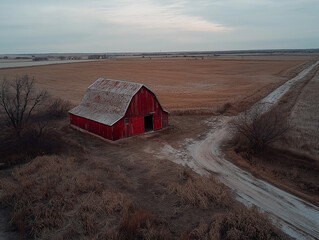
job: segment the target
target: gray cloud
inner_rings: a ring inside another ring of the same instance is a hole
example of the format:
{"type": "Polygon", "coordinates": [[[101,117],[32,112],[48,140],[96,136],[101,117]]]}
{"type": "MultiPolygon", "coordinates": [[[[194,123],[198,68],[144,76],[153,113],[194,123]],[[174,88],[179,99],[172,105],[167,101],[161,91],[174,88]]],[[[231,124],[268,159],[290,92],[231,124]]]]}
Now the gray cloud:
{"type": "Polygon", "coordinates": [[[139,1],[127,0],[93,0],[89,1],[79,0],[58,0],[54,1],[32,0],[26,1],[18,0],[0,1],[0,53],[68,52],[143,51],[217,50],[230,49],[275,48],[319,48],[319,31],[317,25],[319,21],[319,4],[317,0],[189,0],[180,1],[176,0],[143,0],[139,1]]]}

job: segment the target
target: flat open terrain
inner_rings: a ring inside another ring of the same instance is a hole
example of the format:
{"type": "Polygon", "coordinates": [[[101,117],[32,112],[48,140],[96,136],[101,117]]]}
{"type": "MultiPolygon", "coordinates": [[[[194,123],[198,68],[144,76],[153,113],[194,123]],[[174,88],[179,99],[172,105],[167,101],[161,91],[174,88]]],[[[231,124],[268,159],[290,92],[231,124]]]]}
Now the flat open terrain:
{"type": "MultiPolygon", "coordinates": [[[[209,228],[218,233],[220,219],[228,218],[237,223],[251,223],[260,232],[270,233],[269,224],[254,212],[242,213],[242,207],[237,201],[231,200],[233,196],[228,192],[228,188],[211,178],[202,177],[175,163],[176,158],[185,158],[190,157],[173,153],[173,157],[158,157],[164,146],[168,145],[177,150],[182,149],[185,139],[201,140],[211,128],[207,121],[208,115],[177,115],[171,114],[169,127],[159,132],[145,134],[112,143],[69,128],[67,115],[57,123],[51,123],[64,148],[58,151],[59,156],[45,156],[34,161],[12,174],[8,171],[1,176],[4,197],[10,207],[14,207],[17,213],[13,220],[19,231],[30,233],[34,229],[33,236],[47,237],[56,236],[67,239],[71,236],[93,238],[109,238],[117,233],[115,239],[128,239],[130,235],[146,233],[154,233],[151,239],[161,235],[165,239],[186,239],[197,235],[199,240],[208,237],[209,228]],[[24,193],[26,201],[14,206],[11,198],[24,193]],[[39,215],[22,222],[24,211],[39,215]],[[33,200],[29,201],[31,195],[26,189],[38,191],[44,194],[32,194],[33,200]],[[58,212],[58,216],[45,215],[52,209],[52,213],[58,212]],[[233,212],[242,219],[237,221],[235,216],[227,216],[233,212]],[[21,214],[16,210],[25,203],[21,214]],[[65,208],[65,203],[69,204],[67,210],[55,211],[65,208]],[[122,230],[131,229],[131,233],[122,230]],[[11,176],[9,180],[3,178],[11,176]],[[105,201],[112,205],[105,205],[105,201]],[[38,219],[38,223],[31,220],[38,219]],[[207,223],[207,227],[200,224],[207,223]]],[[[274,56],[273,57],[240,59],[176,59],[110,60],[97,62],[42,66],[0,70],[0,78],[24,74],[35,77],[39,88],[46,88],[56,97],[71,100],[74,105],[80,102],[87,87],[99,77],[105,77],[144,83],[156,93],[164,107],[168,110],[202,108],[216,108],[228,102],[236,106],[254,102],[300,71],[311,58],[295,58],[285,59],[274,56]]],[[[236,227],[229,227],[231,232],[236,227]]],[[[245,229],[242,234],[248,234],[245,229]]],[[[10,208],[4,210],[8,213],[10,208]]]]}
{"type": "Polygon", "coordinates": [[[309,60],[304,57],[292,57],[288,60],[278,56],[266,57],[262,58],[259,56],[254,59],[250,56],[246,61],[244,56],[242,60],[226,59],[158,59],[126,60],[110,60],[104,61],[55,65],[41,66],[10,69],[0,69],[0,78],[7,77],[9,78],[17,75],[26,74],[30,76],[34,76],[40,88],[44,88],[50,91],[54,96],[69,100],[74,104],[78,104],[81,100],[87,87],[99,77],[109,78],[143,83],[156,93],[163,106],[169,110],[182,109],[207,108],[216,108],[228,102],[235,103],[244,100],[252,101],[274,88],[294,74],[294,69],[309,60]]]}
{"type": "Polygon", "coordinates": [[[74,63],[79,62],[92,61],[90,60],[59,60],[41,61],[32,61],[31,59],[25,60],[12,60],[0,59],[0,68],[13,68],[22,67],[39,66],[44,65],[59,64],[74,63]]]}

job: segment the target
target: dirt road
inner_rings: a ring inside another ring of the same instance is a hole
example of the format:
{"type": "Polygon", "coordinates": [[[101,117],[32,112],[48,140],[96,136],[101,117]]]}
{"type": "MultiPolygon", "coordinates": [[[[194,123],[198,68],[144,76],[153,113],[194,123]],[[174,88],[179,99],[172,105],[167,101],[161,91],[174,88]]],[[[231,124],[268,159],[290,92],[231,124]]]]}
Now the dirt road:
{"type": "MultiPolygon", "coordinates": [[[[168,158],[175,158],[173,161],[190,167],[201,174],[208,174],[212,173],[218,177],[218,179],[234,191],[238,200],[242,202],[246,205],[256,205],[262,210],[270,213],[273,219],[278,222],[278,226],[286,233],[293,238],[300,239],[319,239],[319,207],[315,206],[272,185],[262,180],[258,179],[249,173],[226,160],[221,149],[223,143],[231,137],[229,123],[233,117],[213,117],[209,123],[212,128],[203,141],[195,141],[189,138],[182,144],[180,149],[176,149],[170,146],[165,146],[159,154],[168,158]]],[[[318,61],[278,88],[259,102],[266,103],[265,112],[280,99],[289,89],[293,84],[304,77],[315,67],[319,64],[318,61]]]]}

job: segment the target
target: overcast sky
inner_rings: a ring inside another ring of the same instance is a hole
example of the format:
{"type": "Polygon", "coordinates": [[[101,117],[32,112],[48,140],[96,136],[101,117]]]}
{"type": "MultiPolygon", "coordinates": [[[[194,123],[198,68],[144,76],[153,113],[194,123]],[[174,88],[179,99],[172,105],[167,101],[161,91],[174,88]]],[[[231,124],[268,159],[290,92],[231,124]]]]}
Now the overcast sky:
{"type": "Polygon", "coordinates": [[[319,48],[319,0],[165,0],[49,0],[0,0],[0,54],[17,53],[79,52],[131,52],[164,51],[228,50],[259,49],[314,48],[319,48]]]}

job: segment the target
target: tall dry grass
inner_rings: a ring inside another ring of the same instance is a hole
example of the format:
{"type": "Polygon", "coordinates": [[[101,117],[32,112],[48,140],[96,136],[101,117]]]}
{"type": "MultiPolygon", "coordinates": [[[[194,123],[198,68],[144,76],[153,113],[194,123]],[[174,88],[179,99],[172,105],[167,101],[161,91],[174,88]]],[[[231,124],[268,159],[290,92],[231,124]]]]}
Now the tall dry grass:
{"type": "Polygon", "coordinates": [[[194,229],[187,235],[185,234],[182,238],[186,240],[207,239],[211,239],[218,240],[222,239],[229,240],[254,239],[261,239],[265,240],[276,239],[289,239],[282,234],[279,230],[272,225],[271,221],[267,215],[259,212],[257,208],[253,207],[250,209],[243,207],[236,210],[230,211],[225,214],[218,215],[212,218],[211,222],[201,222],[198,227],[194,229]]]}
{"type": "Polygon", "coordinates": [[[168,188],[179,196],[181,203],[194,206],[200,207],[206,209],[210,207],[222,207],[220,208],[229,207],[233,203],[233,199],[229,191],[226,186],[221,183],[213,177],[206,177],[200,176],[189,171],[184,169],[180,172],[179,177],[179,182],[173,182],[168,184],[168,188]]]}
{"type": "Polygon", "coordinates": [[[121,223],[119,230],[119,234],[117,235],[118,239],[135,239],[156,240],[165,240],[170,238],[169,235],[166,224],[164,222],[160,221],[153,216],[148,212],[142,209],[139,209],[133,213],[126,216],[121,223]]]}
{"type": "Polygon", "coordinates": [[[11,222],[17,229],[21,235],[27,234],[36,239],[158,239],[168,239],[168,234],[164,222],[162,222],[148,212],[142,209],[135,209],[134,205],[127,195],[107,188],[95,178],[94,174],[90,174],[86,169],[81,167],[80,163],[74,158],[65,158],[57,156],[44,156],[36,158],[26,165],[14,171],[11,178],[0,180],[1,198],[1,205],[12,207],[13,211],[11,222]]]}
{"type": "Polygon", "coordinates": [[[97,239],[102,234],[113,234],[114,230],[111,226],[117,226],[122,215],[130,214],[128,213],[133,210],[133,204],[126,196],[120,193],[104,189],[103,184],[78,167],[76,159],[72,158],[64,158],[56,156],[46,156],[42,157],[38,157],[25,166],[15,170],[11,179],[7,179],[1,180],[0,185],[2,190],[1,203],[3,205],[13,207],[13,213],[11,221],[19,230],[22,235],[25,231],[35,238],[39,238],[54,239],[52,238],[68,239],[70,235],[78,236],[86,236],[93,239],[97,239]]]}

